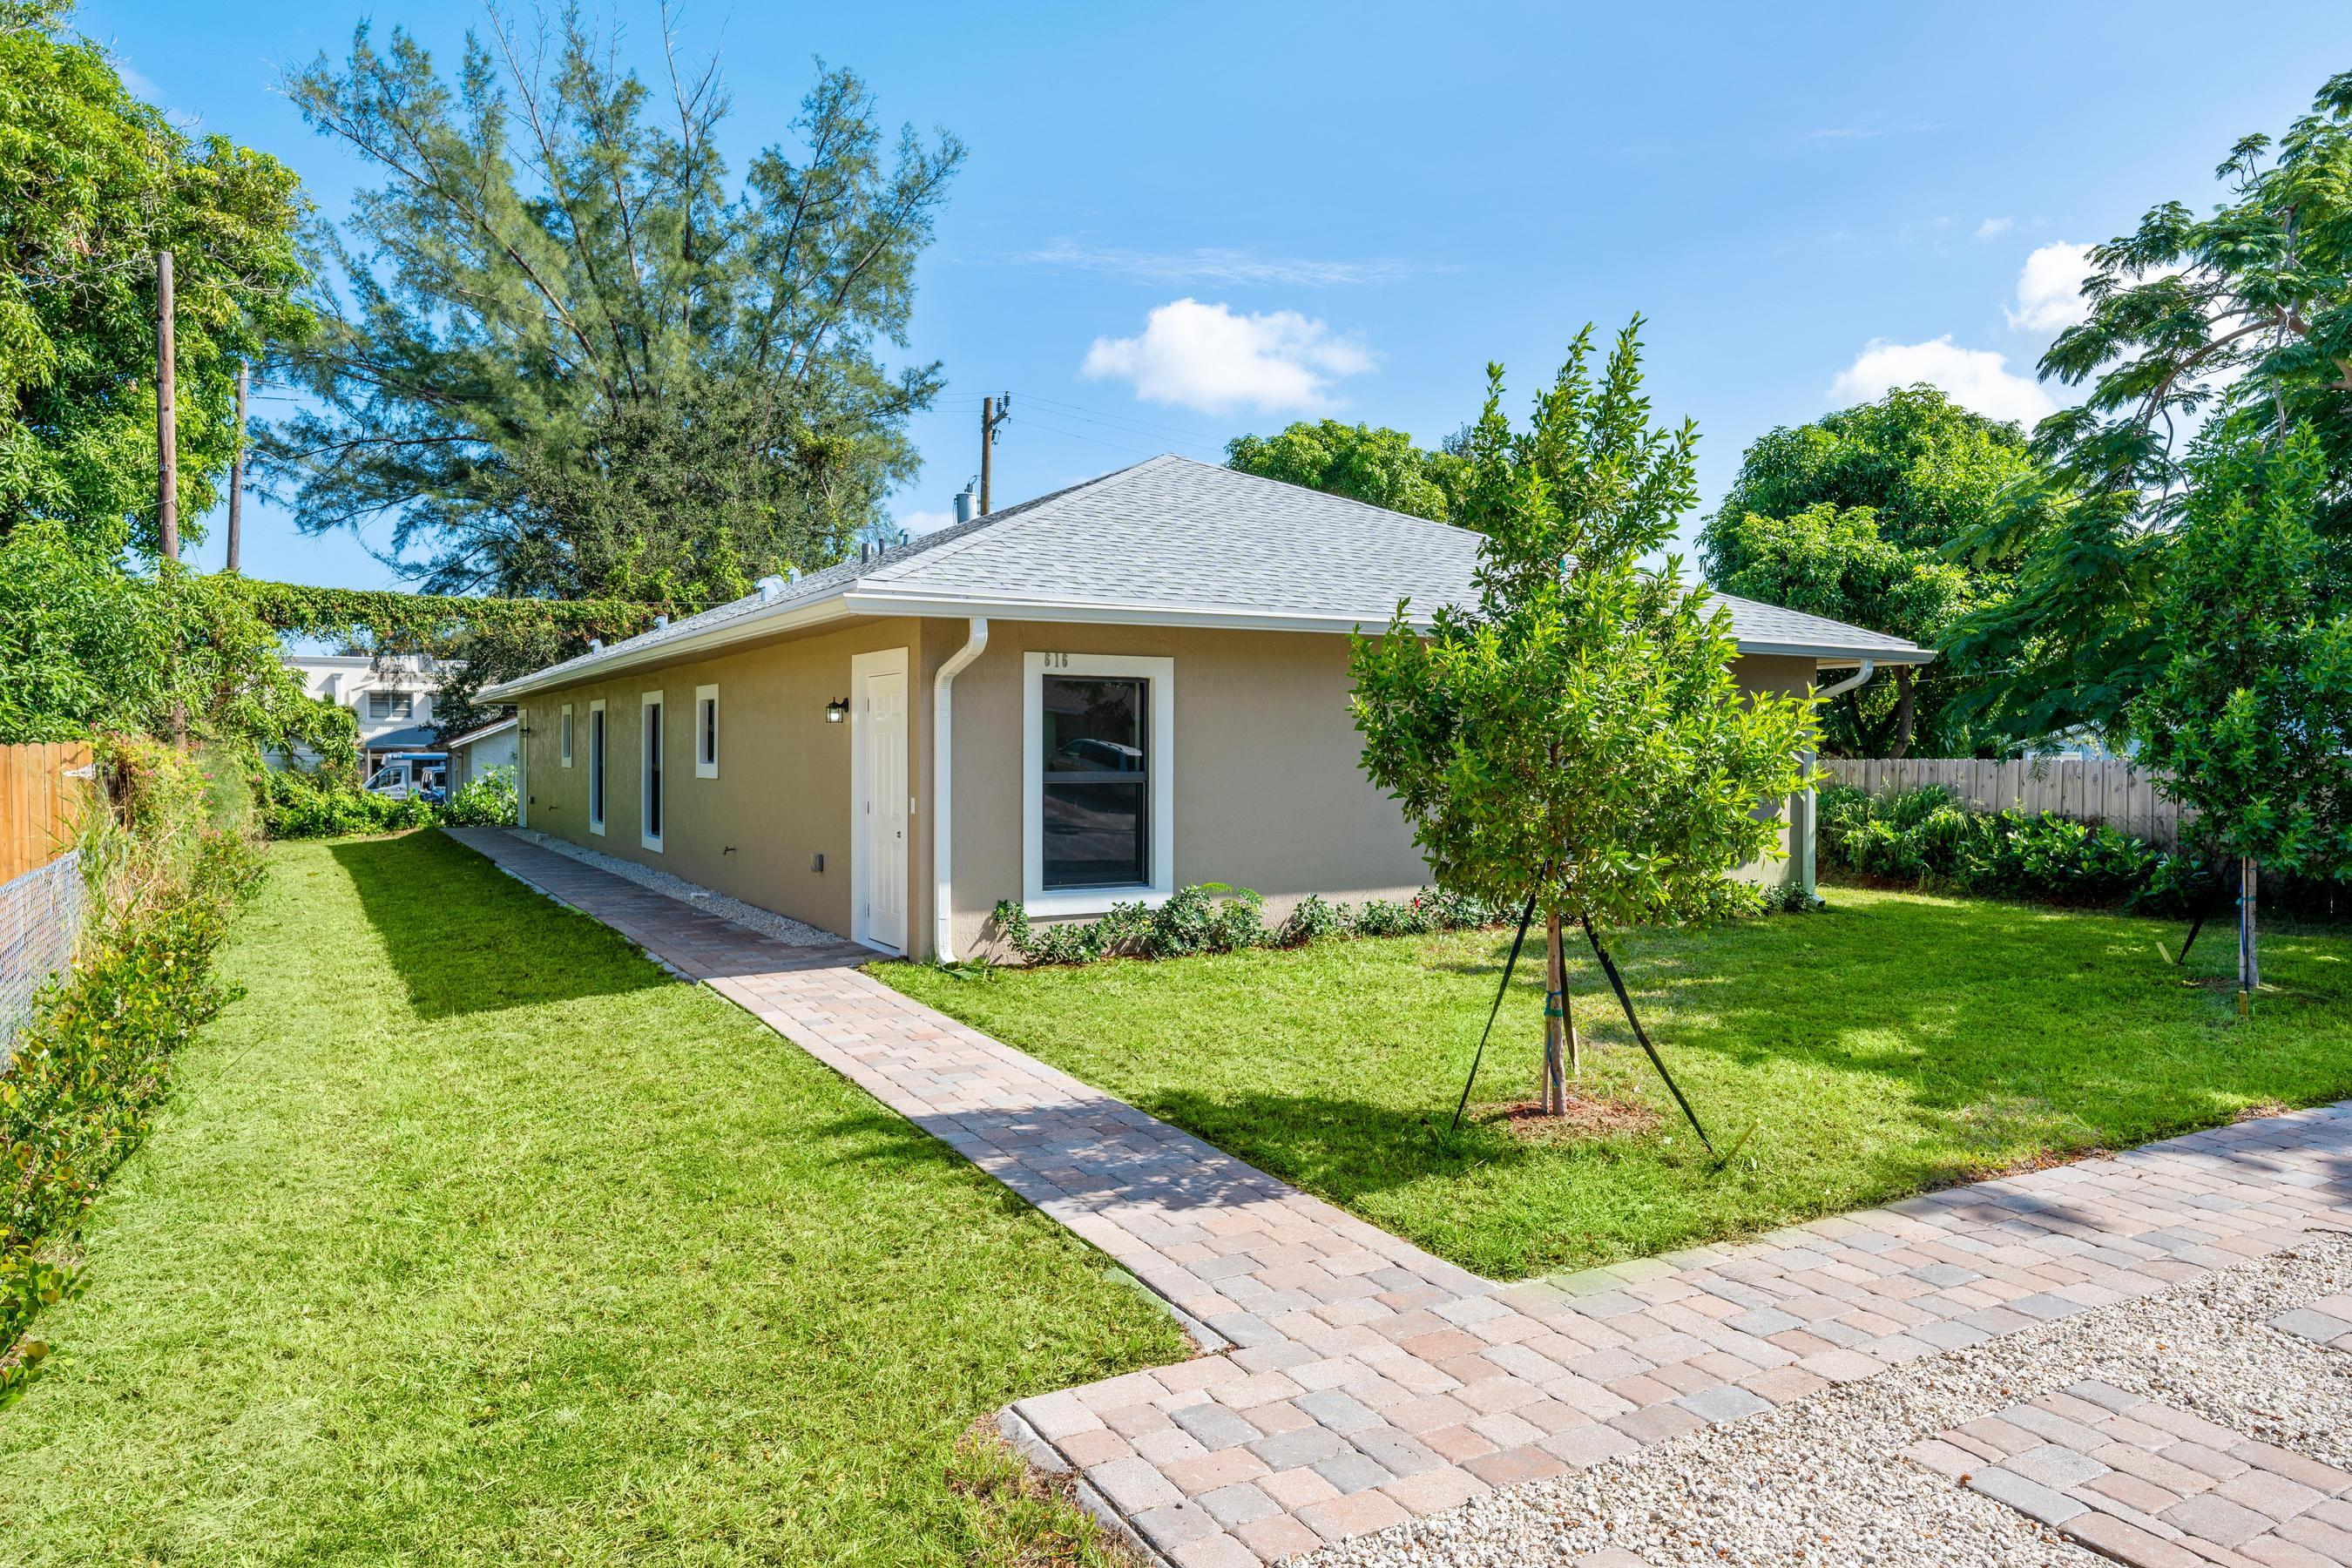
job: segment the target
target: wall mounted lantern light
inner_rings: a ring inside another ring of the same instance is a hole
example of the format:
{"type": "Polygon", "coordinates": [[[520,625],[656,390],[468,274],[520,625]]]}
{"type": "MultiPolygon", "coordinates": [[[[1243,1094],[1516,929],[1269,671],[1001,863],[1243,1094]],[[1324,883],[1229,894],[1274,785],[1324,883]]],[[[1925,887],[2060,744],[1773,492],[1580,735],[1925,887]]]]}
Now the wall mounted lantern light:
{"type": "Polygon", "coordinates": [[[845,697],[835,700],[828,704],[825,710],[825,717],[828,723],[838,724],[844,721],[849,711],[849,701],[845,697]]]}

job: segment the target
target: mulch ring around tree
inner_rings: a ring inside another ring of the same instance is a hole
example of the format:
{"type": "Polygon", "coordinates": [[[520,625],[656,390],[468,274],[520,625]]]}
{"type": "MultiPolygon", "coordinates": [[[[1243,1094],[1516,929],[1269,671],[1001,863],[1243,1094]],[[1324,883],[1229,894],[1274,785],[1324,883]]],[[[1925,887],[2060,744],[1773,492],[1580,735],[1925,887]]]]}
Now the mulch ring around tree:
{"type": "Polygon", "coordinates": [[[1506,1125],[1514,1136],[1530,1143],[1550,1143],[1607,1138],[1628,1138],[1653,1131],[1663,1120],[1655,1109],[1637,1100],[1570,1095],[1563,1115],[1547,1115],[1539,1100],[1531,1099],[1508,1104],[1487,1120],[1506,1125]]]}

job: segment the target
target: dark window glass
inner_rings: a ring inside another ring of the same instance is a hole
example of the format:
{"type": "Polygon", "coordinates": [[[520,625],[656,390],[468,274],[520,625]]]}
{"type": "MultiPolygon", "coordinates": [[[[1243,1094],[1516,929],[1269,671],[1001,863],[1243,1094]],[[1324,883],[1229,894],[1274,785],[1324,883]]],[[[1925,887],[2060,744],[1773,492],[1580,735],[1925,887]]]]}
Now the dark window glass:
{"type": "Polygon", "coordinates": [[[662,836],[663,807],[662,794],[662,707],[654,703],[645,709],[646,746],[645,836],[656,838],[662,836]]]}
{"type": "Polygon", "coordinates": [[[591,819],[600,824],[605,820],[605,711],[600,709],[592,711],[590,726],[591,819]]]}
{"type": "Polygon", "coordinates": [[[703,699],[701,705],[702,721],[699,761],[704,763],[715,765],[717,762],[716,721],[716,699],[703,699]]]}
{"type": "Polygon", "coordinates": [[[1141,885],[1150,880],[1149,773],[1148,681],[1140,679],[1047,678],[1043,679],[1044,885],[1048,889],[1141,885]]]}

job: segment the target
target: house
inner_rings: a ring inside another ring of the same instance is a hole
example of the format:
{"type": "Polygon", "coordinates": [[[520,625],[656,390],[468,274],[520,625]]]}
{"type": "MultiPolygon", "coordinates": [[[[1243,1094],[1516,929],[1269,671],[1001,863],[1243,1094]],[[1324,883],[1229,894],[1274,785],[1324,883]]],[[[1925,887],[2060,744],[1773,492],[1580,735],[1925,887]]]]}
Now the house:
{"type": "Polygon", "coordinates": [[[449,757],[447,784],[452,793],[499,767],[513,768],[517,763],[520,729],[517,718],[510,715],[476,727],[450,738],[445,744],[449,757]]]}
{"type": "MultiPolygon", "coordinates": [[[[431,726],[435,691],[445,671],[436,660],[419,656],[375,658],[363,655],[318,655],[283,654],[283,662],[300,678],[310,696],[351,709],[359,726],[361,778],[369,778],[394,755],[440,751],[431,726]]],[[[304,749],[294,759],[307,766],[316,763],[317,757],[304,749]]]]}
{"type": "MultiPolygon", "coordinates": [[[[480,700],[519,705],[524,824],[895,952],[950,957],[980,952],[997,900],[1017,899],[1039,920],[1097,915],[1116,900],[1159,900],[1181,885],[1216,881],[1258,889],[1276,919],[1302,895],[1402,897],[1427,880],[1400,806],[1364,778],[1349,707],[1349,633],[1384,626],[1401,598],[1419,615],[1470,599],[1479,537],[1466,531],[1188,459],[1165,456],[795,580],[764,579],[759,593],[482,691],[480,700]]],[[[1824,672],[1928,660],[1928,649],[1851,626],[1727,596],[1745,688],[1802,693],[1824,672]]],[[[1801,874],[1811,821],[1799,802],[1797,862],[1756,869],[1776,880],[1801,874]]]]}

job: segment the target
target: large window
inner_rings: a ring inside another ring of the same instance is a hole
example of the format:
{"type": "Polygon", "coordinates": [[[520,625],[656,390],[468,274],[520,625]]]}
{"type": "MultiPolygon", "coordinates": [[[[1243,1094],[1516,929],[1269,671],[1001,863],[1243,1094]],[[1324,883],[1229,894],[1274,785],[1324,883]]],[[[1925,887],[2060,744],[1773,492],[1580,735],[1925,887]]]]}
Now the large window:
{"type": "Polygon", "coordinates": [[[642,694],[642,816],[641,842],[646,848],[659,851],[662,847],[664,816],[663,693],[656,691],[642,694]]]}
{"type": "Polygon", "coordinates": [[[1172,659],[1054,653],[1026,655],[1024,794],[1025,900],[1034,911],[1048,914],[1097,911],[1111,901],[1163,897],[1172,889],[1172,659]]]}
{"type": "Polygon", "coordinates": [[[1149,782],[1149,681],[1136,678],[1092,679],[1046,676],[1041,692],[1044,723],[1042,739],[1044,885],[1049,891],[1078,888],[1139,886],[1150,881],[1149,782]]]}
{"type": "Polygon", "coordinates": [[[605,831],[605,792],[607,754],[606,708],[604,700],[591,701],[589,717],[589,825],[592,832],[600,835],[605,831]]]}

